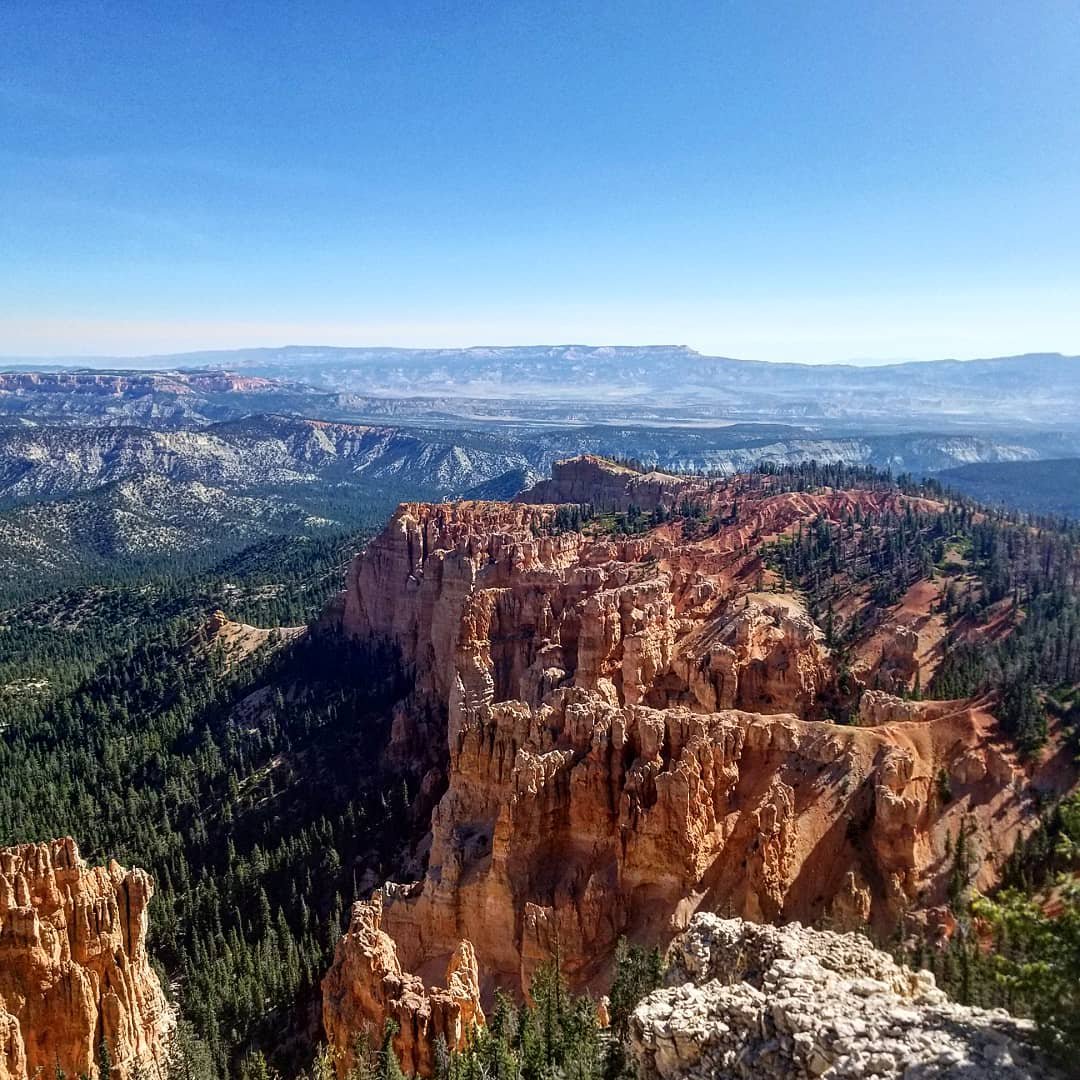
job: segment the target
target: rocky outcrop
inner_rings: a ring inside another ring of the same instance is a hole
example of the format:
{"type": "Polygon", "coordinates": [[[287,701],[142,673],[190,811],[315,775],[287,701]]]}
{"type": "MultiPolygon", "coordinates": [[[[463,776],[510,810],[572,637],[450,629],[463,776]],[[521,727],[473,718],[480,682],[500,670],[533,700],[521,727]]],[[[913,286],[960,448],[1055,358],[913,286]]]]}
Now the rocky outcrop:
{"type": "MultiPolygon", "coordinates": [[[[415,677],[416,689],[449,704],[459,684],[466,698],[517,699],[537,706],[548,689],[569,683],[598,691],[605,700],[665,706],[683,703],[701,709],[736,706],[763,711],[810,710],[830,671],[821,633],[794,596],[740,594],[733,604],[745,526],[715,534],[706,544],[682,545],[661,529],[642,537],[614,539],[552,530],[556,507],[491,503],[403,504],[385,529],[351,565],[341,606],[340,626],[353,639],[390,641],[415,677]]],[[[750,527],[755,534],[786,524],[788,503],[781,498],[750,527]]]]}
{"type": "Polygon", "coordinates": [[[882,650],[877,669],[877,677],[888,677],[893,685],[908,687],[918,671],[917,653],[919,645],[919,635],[917,631],[904,625],[889,626],[880,636],[882,650]]]}
{"type": "Polygon", "coordinates": [[[647,940],[666,941],[698,907],[735,911],[756,920],[858,913],[858,921],[905,905],[924,882],[920,872],[928,857],[929,789],[913,777],[915,758],[874,733],[733,710],[700,715],[685,707],[662,710],[606,703],[593,692],[572,688],[557,691],[535,712],[517,701],[494,706],[485,723],[463,730],[454,752],[449,790],[435,810],[428,874],[416,887],[388,890],[386,923],[411,966],[442,956],[462,936],[476,942],[486,979],[523,990],[534,968],[559,946],[566,975],[579,987],[601,979],[618,936],[625,933],[647,940]],[[864,865],[877,868],[873,885],[865,877],[864,865]]]}
{"type": "Polygon", "coordinates": [[[920,705],[916,702],[898,697],[879,690],[869,689],[862,694],[859,703],[858,721],[861,725],[874,726],[890,723],[915,720],[920,714],[920,705]]]}
{"type": "Polygon", "coordinates": [[[147,905],[153,894],[152,880],[141,869],[126,871],[114,862],[105,867],[89,867],[81,859],[73,839],[0,849],[0,1080],[21,1080],[62,1070],[68,1076],[97,1077],[100,1046],[104,1041],[114,1066],[114,1078],[163,1075],[173,1016],[146,953],[147,905]]]}
{"type": "Polygon", "coordinates": [[[1002,1012],[965,1007],[949,1001],[929,973],[900,967],[861,935],[811,931],[795,923],[779,929],[700,913],[669,951],[668,987],[649,995],[631,1016],[631,1053],[642,1080],[789,1080],[793,1077],[878,1078],[910,1077],[968,1080],[1050,1080],[1055,1074],[1031,1046],[1032,1025],[1002,1012]]]}
{"type": "MultiPolygon", "coordinates": [[[[976,822],[988,841],[976,875],[993,877],[992,851],[1010,849],[1017,825],[1014,760],[980,771],[988,717],[954,702],[905,717],[884,711],[872,727],[825,723],[837,676],[822,634],[796,595],[755,591],[760,544],[818,518],[836,522],[901,508],[904,497],[888,492],[775,493],[722,482],[675,479],[689,486],[712,526],[687,534],[679,521],[630,537],[560,530],[556,506],[539,503],[406,504],[354,564],[337,615],[340,630],[359,641],[388,643],[412,676],[413,691],[394,714],[393,760],[429,762],[431,746],[442,745],[446,756],[422,789],[443,792],[432,811],[425,872],[418,880],[386,885],[380,921],[406,971],[440,974],[463,939],[475,946],[484,995],[501,986],[523,994],[536,967],[557,949],[572,986],[604,989],[618,937],[666,944],[701,909],[766,921],[830,919],[842,927],[872,923],[889,932],[911,909],[941,903],[950,866],[946,852],[962,821],[976,822]],[[946,806],[937,794],[942,770],[950,776],[954,797],[946,806]]],[[[326,1027],[337,1045],[349,1027],[330,1007],[326,1027]]],[[[639,474],[622,469],[613,483],[629,486],[639,474]]]]}
{"type": "Polygon", "coordinates": [[[794,596],[746,594],[719,625],[706,623],[687,637],[675,664],[693,690],[698,706],[709,711],[737,707],[762,712],[791,712],[804,717],[814,716],[818,692],[832,679],[832,670],[823,642],[823,633],[794,596]]]}
{"type": "Polygon", "coordinates": [[[196,654],[205,655],[218,649],[226,668],[231,668],[247,659],[261,650],[275,650],[299,639],[308,631],[305,626],[286,626],[267,629],[233,621],[220,609],[212,612],[187,642],[187,647],[196,654]]]}
{"type": "Polygon", "coordinates": [[[339,1075],[347,1076],[356,1063],[358,1039],[374,1050],[381,1046],[388,1020],[397,1028],[392,1041],[399,1060],[408,1074],[432,1075],[434,1047],[440,1035],[451,1051],[464,1048],[471,1030],[485,1021],[480,1003],[476,955],[469,941],[459,942],[448,963],[444,988],[425,987],[423,979],[402,970],[395,943],[381,928],[382,898],[378,893],[370,901],[354,904],[350,925],[337,950],[334,963],[323,982],[323,1023],[332,1044],[339,1049],[336,1059],[339,1075]]]}
{"type": "Polygon", "coordinates": [[[0,1009],[0,1080],[22,1080],[27,1074],[25,1049],[18,1020],[5,1010],[0,1009]]]}
{"type": "Polygon", "coordinates": [[[541,481],[517,497],[517,501],[539,504],[587,504],[606,510],[625,511],[634,506],[646,511],[655,510],[659,505],[671,510],[681,495],[697,486],[694,480],[656,471],[643,473],[594,455],[583,455],[553,463],[551,479],[541,481]]]}

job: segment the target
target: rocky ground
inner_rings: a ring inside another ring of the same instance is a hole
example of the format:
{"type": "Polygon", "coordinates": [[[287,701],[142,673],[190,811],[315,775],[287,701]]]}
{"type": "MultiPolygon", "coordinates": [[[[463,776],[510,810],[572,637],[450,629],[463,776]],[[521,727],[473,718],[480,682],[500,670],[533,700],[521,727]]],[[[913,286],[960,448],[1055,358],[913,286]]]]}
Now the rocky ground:
{"type": "Polygon", "coordinates": [[[861,935],[812,931],[796,923],[779,929],[700,913],[669,951],[668,987],[652,994],[637,1008],[631,1020],[632,1052],[641,1080],[795,1080],[799,1078],[945,1080],[1048,1080],[1057,1075],[1031,1045],[1032,1025],[1000,1010],[988,1011],[954,1004],[936,987],[932,975],[899,967],[861,935]]]}

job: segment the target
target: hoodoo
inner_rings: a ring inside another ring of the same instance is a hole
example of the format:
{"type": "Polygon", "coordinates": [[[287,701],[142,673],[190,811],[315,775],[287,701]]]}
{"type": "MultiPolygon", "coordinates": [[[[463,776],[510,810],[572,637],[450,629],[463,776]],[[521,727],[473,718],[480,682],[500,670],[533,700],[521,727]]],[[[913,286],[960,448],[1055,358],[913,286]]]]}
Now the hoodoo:
{"type": "Polygon", "coordinates": [[[153,894],[152,880],[142,869],[125,870],[114,862],[104,867],[87,867],[71,838],[0,849],[0,1080],[26,1080],[38,1076],[99,1077],[104,1048],[119,1080],[163,1075],[174,1018],[146,952],[147,905],[153,894]]]}
{"type": "Polygon", "coordinates": [[[339,1067],[346,1070],[354,1065],[355,1047],[359,1038],[372,1048],[380,1046],[388,1020],[395,1026],[394,1049],[403,1068],[410,1074],[430,1075],[434,1068],[433,1049],[437,1038],[442,1037],[450,1051],[463,1049],[473,1028],[484,1021],[479,995],[477,960],[470,942],[462,941],[454,951],[446,968],[445,987],[425,987],[423,979],[402,970],[394,940],[381,930],[382,898],[378,894],[369,901],[355,904],[350,925],[336,953],[334,964],[323,983],[324,1021],[332,1042],[338,1047],[339,1067]]]}
{"type": "MultiPolygon", "coordinates": [[[[992,720],[981,702],[902,702],[881,691],[857,708],[862,689],[800,597],[762,563],[761,550],[810,527],[848,529],[854,548],[870,549],[888,516],[938,514],[942,505],[883,486],[854,490],[786,491],[769,476],[718,481],[637,472],[590,458],[561,464],[551,480],[511,503],[405,504],[352,566],[336,618],[343,633],[359,641],[389,643],[414,677],[412,693],[396,709],[391,754],[432,764],[423,790],[444,792],[433,810],[425,875],[384,888],[378,934],[395,944],[393,963],[430,981],[441,977],[464,941],[475,950],[481,990],[524,992],[536,967],[556,951],[571,986],[604,988],[618,937],[664,945],[700,910],[765,922],[818,921],[890,931],[906,918],[921,918],[945,900],[951,837],[967,830],[973,881],[990,884],[1025,820],[1012,782],[1024,769],[1009,746],[991,735],[992,720]]],[[[344,940],[329,984],[350,968],[360,980],[380,981],[371,963],[348,965],[349,939],[344,940]]],[[[336,1044],[351,1025],[336,1014],[338,990],[325,1003],[327,1032],[336,1044]]],[[[386,998],[375,985],[355,990],[350,1002],[386,998]]]]}

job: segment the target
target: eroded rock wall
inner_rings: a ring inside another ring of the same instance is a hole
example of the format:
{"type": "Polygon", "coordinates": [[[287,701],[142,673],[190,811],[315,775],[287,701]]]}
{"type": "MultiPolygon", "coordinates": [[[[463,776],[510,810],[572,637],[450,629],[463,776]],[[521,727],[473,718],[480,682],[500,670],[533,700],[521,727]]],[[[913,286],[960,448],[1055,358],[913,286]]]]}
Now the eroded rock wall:
{"type": "Polygon", "coordinates": [[[642,473],[593,455],[582,455],[574,458],[553,462],[551,479],[540,481],[530,489],[518,496],[518,501],[540,504],[590,504],[601,509],[625,511],[634,506],[649,512],[660,506],[671,508],[681,496],[696,486],[694,480],[657,471],[642,473]]]}
{"type": "Polygon", "coordinates": [[[480,1003],[476,955],[470,943],[461,940],[448,961],[443,987],[427,987],[421,978],[402,969],[395,941],[382,930],[382,897],[377,893],[370,901],[354,904],[349,928],[337,948],[334,963],[322,984],[324,1025],[331,1044],[337,1048],[336,1067],[343,1077],[354,1068],[358,1051],[380,1049],[388,1021],[397,1029],[392,1042],[402,1068],[410,1075],[431,1075],[434,1070],[434,1046],[441,1035],[450,1050],[463,1050],[471,1030],[485,1021],[480,1003]]]}
{"type": "MultiPolygon", "coordinates": [[[[340,629],[358,640],[390,642],[413,675],[414,690],[394,721],[397,752],[413,740],[446,739],[444,793],[433,810],[425,874],[416,881],[386,884],[380,921],[405,969],[434,984],[464,939],[474,945],[483,994],[501,986],[523,994],[534,969],[558,947],[563,968],[574,987],[604,987],[618,936],[665,944],[701,909],[767,921],[830,919],[842,927],[872,923],[884,931],[944,900],[952,836],[973,826],[976,884],[995,877],[994,851],[1009,851],[1023,815],[1012,787],[1021,766],[988,738],[992,718],[973,703],[918,703],[910,710],[868,700],[862,727],[828,724],[824,702],[836,690],[837,668],[820,630],[794,594],[756,591],[754,561],[759,545],[817,518],[833,521],[903,509],[904,497],[890,491],[737,494],[723,483],[670,478],[715,516],[716,527],[688,541],[678,523],[621,538],[558,529],[557,507],[538,502],[405,505],[351,569],[340,611],[340,629]],[[416,705],[425,700],[441,709],[442,729],[415,728],[416,705]],[[951,778],[952,802],[940,798],[941,775],[951,778]]],[[[336,1042],[350,1025],[329,1015],[326,1027],[336,1042]]]]}
{"type": "Polygon", "coordinates": [[[58,1066],[68,1076],[97,1077],[100,1045],[106,1042],[116,1076],[126,1080],[140,1070],[144,1076],[163,1075],[173,1016],[146,953],[147,905],[153,894],[152,880],[140,869],[125,870],[114,862],[105,867],[88,867],[80,857],[73,839],[0,848],[0,1078],[15,1080],[54,1074],[58,1066]]]}

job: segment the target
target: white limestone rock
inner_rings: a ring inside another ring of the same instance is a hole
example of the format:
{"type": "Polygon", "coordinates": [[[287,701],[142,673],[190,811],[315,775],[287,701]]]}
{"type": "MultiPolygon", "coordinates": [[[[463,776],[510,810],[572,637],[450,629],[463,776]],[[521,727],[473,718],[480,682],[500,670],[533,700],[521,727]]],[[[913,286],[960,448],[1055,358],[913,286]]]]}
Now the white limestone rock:
{"type": "Polygon", "coordinates": [[[667,986],[644,999],[631,1020],[632,1052],[641,1080],[803,1080],[807,1078],[882,1080],[1050,1080],[1056,1075],[1031,1044],[1032,1025],[1000,1010],[973,1009],[950,1001],[927,972],[915,972],[900,966],[862,935],[814,931],[795,923],[779,928],[699,913],[669,951],[667,986]]]}

